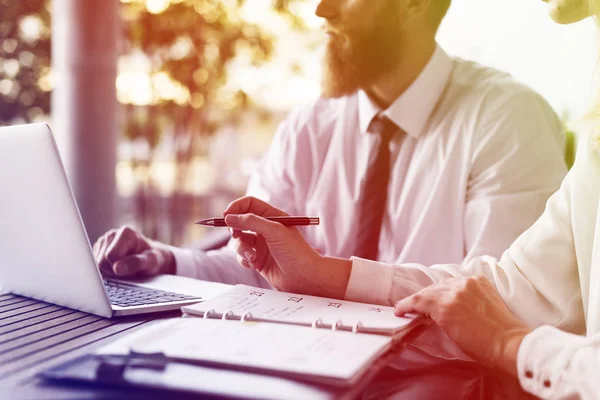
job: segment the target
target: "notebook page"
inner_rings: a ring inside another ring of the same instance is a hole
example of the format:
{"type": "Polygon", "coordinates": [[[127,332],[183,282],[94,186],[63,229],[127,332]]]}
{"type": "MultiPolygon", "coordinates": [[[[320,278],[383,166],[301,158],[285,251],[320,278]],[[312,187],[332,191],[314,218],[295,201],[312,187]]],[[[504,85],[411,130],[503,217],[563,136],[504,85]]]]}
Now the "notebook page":
{"type": "Polygon", "coordinates": [[[231,318],[239,318],[246,313],[251,313],[252,319],[256,319],[290,323],[311,326],[318,320],[321,327],[330,327],[340,321],[338,329],[350,330],[358,323],[362,324],[358,331],[387,334],[391,335],[407,327],[415,318],[395,317],[393,307],[379,306],[318,297],[294,294],[265,289],[259,289],[244,285],[237,285],[228,291],[205,302],[183,307],[182,311],[189,314],[202,316],[211,309],[217,318],[228,312],[232,313],[231,318]]]}
{"type": "Polygon", "coordinates": [[[303,376],[341,386],[352,384],[369,365],[391,345],[391,338],[377,335],[357,335],[350,332],[336,332],[329,330],[313,329],[291,325],[194,318],[186,318],[162,322],[143,329],[114,342],[98,350],[96,354],[126,355],[132,350],[143,353],[162,353],[171,358],[193,360],[237,366],[253,369],[273,371],[280,375],[303,376]]]}

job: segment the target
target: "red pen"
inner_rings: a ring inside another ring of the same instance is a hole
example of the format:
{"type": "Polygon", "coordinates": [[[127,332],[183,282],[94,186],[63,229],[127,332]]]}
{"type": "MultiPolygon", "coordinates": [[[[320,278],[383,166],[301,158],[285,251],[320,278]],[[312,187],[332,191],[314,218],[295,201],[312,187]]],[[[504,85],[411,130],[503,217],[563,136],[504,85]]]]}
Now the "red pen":
{"type": "MultiPolygon", "coordinates": [[[[286,226],[297,226],[318,225],[320,221],[319,222],[319,217],[290,216],[289,216],[280,216],[276,217],[264,217],[265,219],[276,222],[280,223],[286,226]]],[[[225,218],[210,218],[196,221],[193,223],[195,224],[212,227],[226,227],[225,218]]]]}

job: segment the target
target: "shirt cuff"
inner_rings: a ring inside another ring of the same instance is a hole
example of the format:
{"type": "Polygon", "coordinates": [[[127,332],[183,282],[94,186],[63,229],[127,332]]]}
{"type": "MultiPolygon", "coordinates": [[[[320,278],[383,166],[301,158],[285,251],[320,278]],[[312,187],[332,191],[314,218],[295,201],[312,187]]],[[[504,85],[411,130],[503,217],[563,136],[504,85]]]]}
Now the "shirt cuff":
{"type": "Polygon", "coordinates": [[[183,248],[172,246],[168,246],[174,256],[175,260],[175,274],[181,276],[193,278],[196,278],[196,270],[194,264],[194,251],[190,249],[183,248]]]}
{"type": "Polygon", "coordinates": [[[525,336],[519,348],[517,360],[518,375],[522,388],[528,392],[543,398],[554,398],[567,389],[563,387],[563,376],[571,359],[567,352],[572,355],[573,350],[585,344],[586,338],[582,336],[571,334],[550,326],[542,326],[525,336]]]}
{"type": "Polygon", "coordinates": [[[350,276],[345,295],[346,300],[372,304],[388,305],[390,302],[390,294],[392,285],[393,269],[392,265],[359,258],[357,257],[352,257],[352,267],[350,276]]]}

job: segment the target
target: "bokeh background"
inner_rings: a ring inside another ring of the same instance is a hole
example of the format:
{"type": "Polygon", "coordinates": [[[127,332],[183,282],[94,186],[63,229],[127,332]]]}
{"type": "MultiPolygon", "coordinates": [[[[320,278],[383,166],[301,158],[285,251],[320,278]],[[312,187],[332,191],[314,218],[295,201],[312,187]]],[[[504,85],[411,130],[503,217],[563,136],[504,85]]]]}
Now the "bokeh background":
{"type": "MultiPolygon", "coordinates": [[[[268,146],[277,125],[292,107],[311,101],[319,94],[320,58],[324,36],[320,30],[321,20],[313,15],[318,0],[116,0],[118,16],[116,94],[117,106],[115,178],[117,198],[114,225],[130,224],[142,230],[147,236],[175,244],[188,244],[203,238],[207,230],[190,224],[195,218],[218,216],[229,201],[243,194],[249,175],[268,146]]],[[[569,127],[582,116],[592,97],[590,83],[596,67],[597,55],[592,20],[571,26],[559,26],[549,20],[545,4],[539,0],[454,0],[450,11],[439,32],[439,42],[449,54],[505,70],[546,97],[569,127]]],[[[52,40],[57,28],[53,23],[61,9],[48,0],[0,0],[0,123],[4,125],[44,121],[53,124],[52,92],[61,82],[56,75],[52,58],[52,40]]],[[[70,0],[101,3],[114,0],[70,0]]]]}

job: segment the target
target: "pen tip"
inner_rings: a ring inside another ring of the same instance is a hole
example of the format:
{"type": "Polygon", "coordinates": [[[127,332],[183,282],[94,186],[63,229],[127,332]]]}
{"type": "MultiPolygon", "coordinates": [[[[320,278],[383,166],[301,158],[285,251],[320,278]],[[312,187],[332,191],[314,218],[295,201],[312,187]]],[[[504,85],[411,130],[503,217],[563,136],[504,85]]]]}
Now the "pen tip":
{"type": "Polygon", "coordinates": [[[194,224],[205,225],[213,225],[214,223],[215,222],[211,219],[202,219],[194,222],[194,224]]]}

